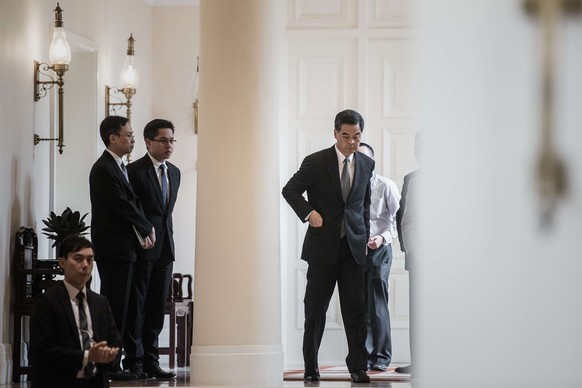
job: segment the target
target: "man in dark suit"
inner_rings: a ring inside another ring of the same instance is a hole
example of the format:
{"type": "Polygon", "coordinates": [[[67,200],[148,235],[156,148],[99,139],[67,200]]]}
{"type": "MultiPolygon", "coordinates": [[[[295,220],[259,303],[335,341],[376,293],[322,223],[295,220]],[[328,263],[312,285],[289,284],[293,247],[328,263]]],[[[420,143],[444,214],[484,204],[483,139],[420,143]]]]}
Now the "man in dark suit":
{"type": "Polygon", "coordinates": [[[304,381],[319,381],[318,352],[325,326],[327,309],[337,281],[344,325],[349,347],[346,362],[353,382],[366,383],[370,381],[367,375],[366,327],[365,280],[366,248],[370,231],[370,182],[375,161],[357,150],[364,127],[364,121],[360,114],[352,110],[344,110],[336,115],[334,127],[335,145],[310,155],[304,159],[300,168],[282,190],[283,196],[301,220],[310,222],[303,245],[301,258],[308,262],[307,283],[304,302],[305,314],[303,353],[305,366],[304,381]],[[307,191],[307,201],[302,195],[307,191]]]}
{"type": "Polygon", "coordinates": [[[156,244],[151,250],[140,250],[136,264],[130,299],[130,310],[127,329],[124,338],[124,348],[126,356],[123,362],[125,368],[135,374],[145,373],[150,377],[161,379],[170,379],[175,377],[175,373],[162,370],[159,365],[159,355],[158,338],[164,324],[164,309],[170,286],[175,255],[172,214],[177,197],[180,181],[180,170],[168,161],[172,154],[175,142],[173,124],[169,121],[161,119],[154,119],[145,126],[143,134],[147,149],[145,156],[128,165],[129,178],[135,193],[140,199],[145,215],[156,231],[156,244]]]}
{"type": "MultiPolygon", "coordinates": [[[[91,237],[96,249],[95,258],[101,282],[101,293],[109,299],[115,321],[120,333],[124,335],[130,291],[133,279],[134,267],[140,248],[148,249],[154,246],[156,236],[153,225],[148,221],[126,175],[126,166],[121,158],[131,152],[135,143],[133,131],[127,118],[116,116],[108,116],[100,124],[100,134],[106,148],[101,157],[94,163],[89,176],[91,204],[91,237]]],[[[114,370],[110,375],[111,380],[125,380],[137,378],[134,374],[122,373],[118,359],[114,370]]]]}
{"type": "Polygon", "coordinates": [[[33,369],[32,378],[32,388],[50,387],[91,387],[98,388],[109,387],[109,381],[105,373],[106,365],[114,360],[121,344],[120,336],[117,330],[107,298],[88,289],[86,285],[92,274],[94,254],[92,242],[80,236],[69,236],[59,246],[59,264],[64,271],[64,280],[37,297],[34,303],[30,321],[31,361],[33,369]]]}

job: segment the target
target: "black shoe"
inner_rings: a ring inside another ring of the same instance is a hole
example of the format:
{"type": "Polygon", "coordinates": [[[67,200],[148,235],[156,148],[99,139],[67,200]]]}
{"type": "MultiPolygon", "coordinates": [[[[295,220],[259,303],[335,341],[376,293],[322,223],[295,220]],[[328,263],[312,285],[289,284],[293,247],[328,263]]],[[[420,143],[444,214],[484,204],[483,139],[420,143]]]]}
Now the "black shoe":
{"type": "Polygon", "coordinates": [[[304,381],[307,382],[319,382],[320,380],[320,375],[318,372],[314,372],[312,373],[305,373],[304,376],[304,381]]]}
{"type": "Polygon", "coordinates": [[[129,381],[136,380],[137,376],[134,374],[130,373],[126,371],[108,371],[107,374],[108,379],[112,381],[129,381]]]}
{"type": "Polygon", "coordinates": [[[136,379],[146,379],[148,378],[148,374],[144,372],[143,367],[139,366],[134,366],[136,367],[132,367],[125,370],[126,373],[132,374],[136,376],[136,379]]]}
{"type": "Polygon", "coordinates": [[[144,366],[144,370],[150,378],[155,378],[164,380],[168,380],[172,379],[176,376],[174,372],[165,371],[158,366],[160,365],[150,365],[148,366],[144,366]]]}
{"type": "Polygon", "coordinates": [[[353,372],[350,373],[352,383],[370,383],[370,379],[366,372],[367,371],[361,370],[353,372]]]}
{"type": "Polygon", "coordinates": [[[387,365],[381,364],[375,364],[371,367],[372,370],[379,371],[383,371],[381,372],[387,371],[388,367],[387,365]]]}
{"type": "Polygon", "coordinates": [[[407,374],[411,374],[412,372],[412,364],[410,364],[410,365],[402,367],[399,367],[395,368],[395,372],[400,373],[407,374]]]}

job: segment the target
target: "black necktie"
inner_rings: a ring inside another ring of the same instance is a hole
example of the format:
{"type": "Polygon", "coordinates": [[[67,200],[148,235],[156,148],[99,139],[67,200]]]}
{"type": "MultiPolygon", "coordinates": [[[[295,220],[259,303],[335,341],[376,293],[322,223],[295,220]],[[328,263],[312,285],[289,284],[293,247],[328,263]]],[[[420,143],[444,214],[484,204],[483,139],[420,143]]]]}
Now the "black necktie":
{"type": "MultiPolygon", "coordinates": [[[[349,159],[345,157],[344,163],[343,170],[342,168],[341,185],[342,195],[345,203],[349,195],[350,189],[350,181],[348,165],[349,163],[349,159]]],[[[340,234],[342,238],[346,235],[345,226],[345,216],[342,222],[341,227],[340,234]]]]}
{"type": "MultiPolygon", "coordinates": [[[[89,334],[88,327],[88,323],[84,307],[84,301],[85,295],[81,290],[76,297],[78,301],[79,315],[79,329],[81,333],[82,342],[83,350],[89,350],[91,347],[91,340],[89,334]]],[[[88,363],[84,369],[85,377],[89,378],[95,375],[95,367],[94,363],[88,363]]]]}

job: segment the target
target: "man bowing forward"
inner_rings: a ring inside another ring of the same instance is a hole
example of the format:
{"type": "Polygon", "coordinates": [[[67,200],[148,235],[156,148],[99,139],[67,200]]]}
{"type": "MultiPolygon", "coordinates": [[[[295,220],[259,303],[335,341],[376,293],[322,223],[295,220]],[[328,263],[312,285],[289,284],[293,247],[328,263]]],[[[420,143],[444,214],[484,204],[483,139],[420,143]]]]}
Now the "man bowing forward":
{"type": "Polygon", "coordinates": [[[308,262],[307,283],[304,302],[305,314],[303,352],[305,368],[304,381],[319,381],[318,352],[325,326],[327,309],[337,281],[344,325],[349,348],[346,363],[354,383],[366,383],[370,381],[366,373],[367,366],[366,335],[366,308],[364,292],[365,282],[366,247],[369,238],[370,196],[370,181],[375,162],[367,156],[357,151],[364,126],[364,120],[357,111],[345,110],[336,115],[334,127],[335,145],[310,155],[303,160],[300,168],[283,188],[282,194],[302,222],[309,222],[303,246],[301,258],[308,262]],[[306,191],[307,200],[303,195],[306,191]]]}

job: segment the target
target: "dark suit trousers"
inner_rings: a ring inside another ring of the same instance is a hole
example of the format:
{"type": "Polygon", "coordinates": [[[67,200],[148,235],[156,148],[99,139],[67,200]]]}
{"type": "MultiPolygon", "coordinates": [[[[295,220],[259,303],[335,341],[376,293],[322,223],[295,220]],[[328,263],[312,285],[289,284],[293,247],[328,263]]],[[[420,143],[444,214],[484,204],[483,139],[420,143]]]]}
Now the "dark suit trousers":
{"type": "Polygon", "coordinates": [[[124,335],[124,347],[126,356],[123,363],[125,368],[132,367],[141,364],[147,365],[158,364],[159,356],[159,347],[158,338],[163,328],[165,304],[168,296],[170,284],[172,278],[173,262],[170,248],[167,239],[165,239],[162,253],[157,261],[137,260],[134,275],[134,285],[131,291],[127,329],[124,335]]]}
{"type": "Polygon", "coordinates": [[[409,334],[410,356],[411,364],[413,364],[414,354],[416,354],[416,345],[415,336],[417,324],[416,319],[415,320],[416,315],[415,310],[417,309],[416,302],[416,295],[415,291],[416,283],[416,269],[415,271],[416,263],[416,257],[406,252],[405,257],[409,278],[409,334]]]}
{"type": "Polygon", "coordinates": [[[366,290],[367,306],[367,335],[366,346],[368,354],[368,362],[372,365],[377,364],[386,365],[390,364],[392,351],[390,317],[388,305],[389,301],[389,295],[388,282],[392,261],[392,246],[389,244],[380,246],[377,250],[370,250],[367,256],[366,273],[366,278],[367,286],[366,290]]]}
{"type": "MultiPolygon", "coordinates": [[[[115,260],[101,260],[97,262],[97,266],[101,282],[100,294],[107,296],[117,328],[122,338],[126,328],[128,308],[130,293],[134,270],[134,263],[130,262],[115,260]]],[[[113,364],[114,371],[120,367],[121,350],[113,364]]]]}
{"type": "Polygon", "coordinates": [[[304,300],[305,316],[303,347],[303,353],[306,373],[310,374],[318,371],[318,352],[325,327],[327,309],[337,281],[338,286],[342,316],[348,343],[348,354],[346,358],[346,365],[350,371],[365,370],[367,366],[367,355],[365,346],[366,334],[366,310],[364,293],[365,283],[365,266],[358,265],[354,260],[347,242],[347,238],[341,238],[340,254],[337,265],[319,265],[310,263],[308,268],[306,292],[304,300]]]}

